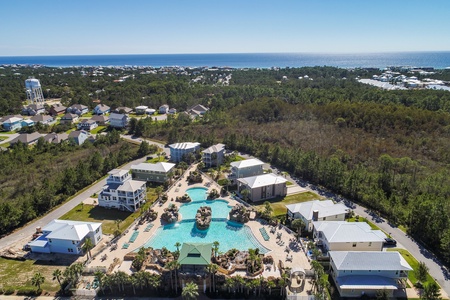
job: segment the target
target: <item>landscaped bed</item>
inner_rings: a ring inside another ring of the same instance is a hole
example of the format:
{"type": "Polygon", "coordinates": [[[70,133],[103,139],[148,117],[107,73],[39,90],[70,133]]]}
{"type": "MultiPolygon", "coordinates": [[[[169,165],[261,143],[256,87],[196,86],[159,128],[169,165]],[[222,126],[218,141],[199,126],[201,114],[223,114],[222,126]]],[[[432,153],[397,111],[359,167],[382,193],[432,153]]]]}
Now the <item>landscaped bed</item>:
{"type": "MultiPolygon", "coordinates": [[[[307,191],[309,192],[307,192],[301,193],[284,197],[285,198],[277,198],[269,200],[268,200],[271,204],[271,206],[273,210],[273,215],[275,216],[286,215],[287,211],[286,207],[285,206],[289,204],[309,201],[314,200],[322,198],[315,193],[307,191]]],[[[260,210],[264,210],[264,204],[263,203],[254,206],[260,210]]]]}

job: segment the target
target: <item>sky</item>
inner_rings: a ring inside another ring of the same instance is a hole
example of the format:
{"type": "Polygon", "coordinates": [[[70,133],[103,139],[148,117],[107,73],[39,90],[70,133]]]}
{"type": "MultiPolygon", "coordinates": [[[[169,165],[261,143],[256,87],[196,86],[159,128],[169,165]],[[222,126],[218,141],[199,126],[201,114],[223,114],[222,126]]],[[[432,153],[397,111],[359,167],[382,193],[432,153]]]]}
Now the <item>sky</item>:
{"type": "Polygon", "coordinates": [[[206,0],[123,0],[81,0],[73,1],[49,0],[39,1],[0,1],[0,56],[79,55],[108,54],[174,54],[197,53],[359,53],[417,51],[450,51],[450,0],[413,0],[403,1],[381,0],[376,1],[364,0],[228,0],[224,1],[206,0]]]}

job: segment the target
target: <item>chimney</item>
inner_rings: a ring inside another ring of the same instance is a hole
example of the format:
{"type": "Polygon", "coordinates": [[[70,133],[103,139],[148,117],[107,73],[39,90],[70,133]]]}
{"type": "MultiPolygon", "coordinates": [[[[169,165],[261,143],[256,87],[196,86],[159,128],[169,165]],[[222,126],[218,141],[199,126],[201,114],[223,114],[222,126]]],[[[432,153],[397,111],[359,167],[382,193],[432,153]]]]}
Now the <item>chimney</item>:
{"type": "Polygon", "coordinates": [[[318,221],[319,213],[319,211],[318,210],[314,210],[313,213],[313,215],[312,220],[314,221],[318,221]]]}

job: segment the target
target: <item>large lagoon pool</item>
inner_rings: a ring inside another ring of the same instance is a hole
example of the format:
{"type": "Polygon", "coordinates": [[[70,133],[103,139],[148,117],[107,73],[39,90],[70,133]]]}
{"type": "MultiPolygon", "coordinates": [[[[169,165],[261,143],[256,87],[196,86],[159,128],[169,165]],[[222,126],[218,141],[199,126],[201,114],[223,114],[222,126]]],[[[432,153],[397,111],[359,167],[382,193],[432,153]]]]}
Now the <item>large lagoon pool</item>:
{"type": "Polygon", "coordinates": [[[152,247],[156,249],[160,249],[164,247],[171,251],[176,251],[175,244],[178,242],[182,244],[185,242],[198,243],[212,243],[217,240],[220,244],[219,249],[223,252],[227,251],[233,248],[240,250],[247,250],[250,248],[259,248],[260,253],[266,253],[271,250],[266,248],[256,239],[248,226],[226,220],[231,207],[226,200],[221,199],[209,201],[206,200],[207,192],[207,188],[198,187],[189,189],[185,192],[191,197],[192,202],[180,205],[180,212],[182,216],[182,221],[172,224],[165,225],[158,228],[150,239],[144,245],[144,247],[152,247]],[[213,219],[208,230],[198,230],[195,224],[195,215],[199,206],[211,206],[213,219]]]}

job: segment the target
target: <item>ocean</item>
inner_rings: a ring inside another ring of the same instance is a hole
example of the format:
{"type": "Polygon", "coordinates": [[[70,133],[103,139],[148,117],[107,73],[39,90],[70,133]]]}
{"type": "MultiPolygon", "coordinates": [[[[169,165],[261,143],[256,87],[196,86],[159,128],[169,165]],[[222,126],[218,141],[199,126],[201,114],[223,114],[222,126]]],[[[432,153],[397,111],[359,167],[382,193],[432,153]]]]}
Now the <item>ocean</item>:
{"type": "Polygon", "coordinates": [[[236,53],[228,54],[153,54],[131,55],[84,55],[62,56],[9,56],[0,57],[0,65],[11,64],[42,65],[53,67],[86,66],[148,66],[157,67],[172,66],[195,67],[221,67],[244,68],[296,67],[313,66],[331,66],[345,68],[364,67],[383,68],[392,66],[432,67],[438,69],[450,68],[450,50],[440,52],[408,52],[386,53],[342,54],[285,53],[250,53],[240,54],[236,53]]]}

